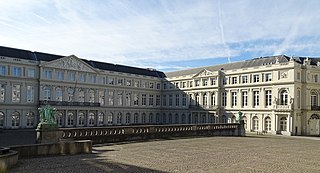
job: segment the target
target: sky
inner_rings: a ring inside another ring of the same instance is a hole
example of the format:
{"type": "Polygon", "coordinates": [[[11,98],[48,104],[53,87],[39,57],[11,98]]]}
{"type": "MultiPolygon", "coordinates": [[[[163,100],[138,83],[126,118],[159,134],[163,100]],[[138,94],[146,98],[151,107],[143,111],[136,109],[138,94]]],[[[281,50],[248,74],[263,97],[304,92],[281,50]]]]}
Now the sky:
{"type": "Polygon", "coordinates": [[[277,55],[320,57],[320,0],[314,0],[167,0],[35,0],[0,0],[0,46],[10,47],[67,56],[72,54],[84,59],[145,68],[153,68],[164,72],[245,60],[258,57],[277,55]]]}

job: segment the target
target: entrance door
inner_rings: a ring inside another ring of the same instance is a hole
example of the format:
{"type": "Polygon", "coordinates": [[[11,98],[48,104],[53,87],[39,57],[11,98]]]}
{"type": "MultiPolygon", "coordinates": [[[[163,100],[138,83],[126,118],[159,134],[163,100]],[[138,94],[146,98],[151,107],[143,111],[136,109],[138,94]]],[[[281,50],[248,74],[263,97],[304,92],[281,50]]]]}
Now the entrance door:
{"type": "Polygon", "coordinates": [[[314,114],[310,117],[309,122],[309,129],[310,135],[320,135],[320,120],[318,115],[316,114],[314,114]]]}

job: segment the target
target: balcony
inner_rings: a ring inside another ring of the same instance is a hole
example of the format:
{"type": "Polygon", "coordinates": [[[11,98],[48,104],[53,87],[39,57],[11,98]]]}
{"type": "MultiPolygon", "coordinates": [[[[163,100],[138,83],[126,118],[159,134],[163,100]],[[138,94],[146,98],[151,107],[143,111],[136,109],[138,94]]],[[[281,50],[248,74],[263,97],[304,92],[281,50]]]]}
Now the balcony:
{"type": "Polygon", "coordinates": [[[292,108],[292,106],[290,105],[274,105],[273,108],[277,111],[290,111],[292,108]]]}
{"type": "Polygon", "coordinates": [[[312,105],[311,108],[311,110],[314,110],[319,111],[320,110],[320,106],[312,105]]]}
{"type": "Polygon", "coordinates": [[[44,105],[59,106],[81,106],[96,107],[100,107],[100,103],[98,102],[93,102],[95,103],[89,102],[75,102],[59,101],[54,101],[40,100],[39,103],[40,105],[44,105]]]}
{"type": "Polygon", "coordinates": [[[217,109],[217,106],[209,105],[189,105],[189,108],[192,109],[203,109],[201,110],[205,109],[207,110],[210,109],[217,109]]]}

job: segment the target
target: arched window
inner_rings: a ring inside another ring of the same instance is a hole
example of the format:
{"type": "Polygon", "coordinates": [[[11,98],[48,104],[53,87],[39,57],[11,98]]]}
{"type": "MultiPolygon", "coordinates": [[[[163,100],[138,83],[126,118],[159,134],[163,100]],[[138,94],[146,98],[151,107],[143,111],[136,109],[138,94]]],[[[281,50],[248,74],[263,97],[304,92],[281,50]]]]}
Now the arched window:
{"type": "Polygon", "coordinates": [[[149,122],[151,125],[154,121],[153,120],[153,114],[151,112],[149,115],[149,122]]]}
{"type": "Polygon", "coordinates": [[[173,114],[169,113],[169,121],[168,119],[169,122],[167,123],[172,124],[172,115],[173,114]]]}
{"type": "Polygon", "coordinates": [[[178,124],[179,122],[179,115],[177,114],[175,114],[175,124],[178,124]]]}
{"type": "Polygon", "coordinates": [[[244,128],[247,129],[247,117],[245,116],[243,116],[242,119],[244,122],[244,128]]]}
{"type": "Polygon", "coordinates": [[[196,105],[198,106],[200,102],[200,97],[198,93],[195,95],[196,101],[196,105]]]}
{"type": "Polygon", "coordinates": [[[214,91],[211,95],[211,103],[209,103],[213,106],[217,105],[216,104],[216,98],[215,93],[214,91]]]}
{"type": "Polygon", "coordinates": [[[207,121],[206,114],[201,114],[202,119],[202,123],[207,123],[207,121]]]}
{"type": "Polygon", "coordinates": [[[57,112],[56,115],[56,120],[58,127],[62,127],[63,125],[63,113],[61,112],[57,112]]]}
{"type": "Polygon", "coordinates": [[[34,127],[35,123],[35,116],[34,112],[28,112],[26,115],[27,127],[34,127]]]}
{"type": "Polygon", "coordinates": [[[78,92],[79,98],[79,102],[84,102],[85,100],[85,94],[83,89],[81,88],[80,87],[78,92]]]}
{"type": "Polygon", "coordinates": [[[78,125],[80,126],[84,126],[85,122],[85,112],[81,111],[80,113],[79,111],[78,118],[78,125]]]}
{"type": "Polygon", "coordinates": [[[74,93],[74,88],[69,87],[67,90],[68,96],[68,102],[72,102],[74,98],[73,99],[74,93]]]}
{"type": "Polygon", "coordinates": [[[92,103],[94,102],[95,98],[95,91],[92,89],[90,89],[89,92],[89,102],[92,103]]]}
{"type": "Polygon", "coordinates": [[[0,111],[0,128],[3,128],[4,126],[4,117],[5,119],[4,113],[0,111]]]}
{"type": "Polygon", "coordinates": [[[215,123],[215,117],[214,113],[209,113],[210,123],[215,123]]]}
{"type": "Polygon", "coordinates": [[[164,112],[162,118],[162,123],[165,124],[167,123],[166,118],[167,120],[166,114],[164,112]]]}
{"type": "Polygon", "coordinates": [[[126,124],[130,124],[130,113],[127,113],[126,116],[125,120],[126,118],[126,124]]]}
{"type": "Polygon", "coordinates": [[[142,113],[142,123],[145,124],[146,122],[146,114],[144,113],[142,113]]]}
{"type": "Polygon", "coordinates": [[[253,125],[252,123],[253,128],[252,126],[253,130],[254,131],[258,131],[259,129],[259,120],[257,116],[254,116],[252,119],[253,125]]]}
{"type": "Polygon", "coordinates": [[[95,113],[94,112],[90,112],[89,115],[89,126],[94,126],[95,124],[95,113]]]}
{"type": "Polygon", "coordinates": [[[227,123],[227,119],[226,115],[223,115],[222,118],[222,123],[227,123]]]}
{"type": "Polygon", "coordinates": [[[59,87],[57,87],[56,90],[56,101],[62,101],[63,99],[63,93],[61,88],[59,87]]]}
{"type": "Polygon", "coordinates": [[[11,115],[12,121],[12,127],[15,128],[19,127],[20,125],[20,113],[19,112],[15,112],[11,115]]]}
{"type": "Polygon", "coordinates": [[[47,86],[46,85],[43,89],[44,93],[44,100],[51,100],[51,88],[47,86]]]}
{"type": "Polygon", "coordinates": [[[286,131],[287,129],[287,118],[286,117],[282,117],[281,119],[280,117],[280,130],[282,131],[286,131]]]}
{"type": "Polygon", "coordinates": [[[73,112],[69,112],[67,115],[67,125],[69,126],[73,126],[74,124],[74,113],[73,112]]]}
{"type": "Polygon", "coordinates": [[[203,94],[203,98],[202,102],[203,100],[202,105],[207,106],[208,104],[208,97],[206,93],[203,94]]]}
{"type": "Polygon", "coordinates": [[[265,129],[263,130],[270,131],[271,131],[271,119],[269,116],[265,118],[265,129]]]}
{"type": "Polygon", "coordinates": [[[117,124],[122,124],[122,113],[120,111],[117,116],[117,124]]]}
{"type": "Polygon", "coordinates": [[[232,116],[231,121],[232,123],[236,123],[236,117],[234,116],[232,116]]]}
{"type": "Polygon", "coordinates": [[[288,105],[288,91],[286,90],[281,90],[280,93],[280,105],[288,105]]]}
{"type": "Polygon", "coordinates": [[[160,121],[160,114],[158,113],[156,113],[156,123],[158,124],[160,121]]]}
{"type": "Polygon", "coordinates": [[[138,113],[135,113],[134,116],[134,122],[136,125],[139,121],[139,117],[138,113]]]}
{"type": "Polygon", "coordinates": [[[320,119],[319,117],[320,116],[316,114],[312,114],[310,118],[311,119],[320,119]]]}
{"type": "Polygon", "coordinates": [[[199,114],[195,114],[194,117],[194,122],[192,123],[197,124],[199,123],[198,118],[199,120],[198,115],[199,114]]]}
{"type": "Polygon", "coordinates": [[[98,124],[99,126],[103,126],[104,124],[104,113],[102,112],[101,111],[98,115],[98,124]]]}
{"type": "Polygon", "coordinates": [[[181,122],[182,124],[186,124],[186,116],[187,115],[183,114],[181,116],[181,122]]]}
{"type": "Polygon", "coordinates": [[[113,113],[111,112],[109,113],[107,118],[108,122],[109,125],[113,124],[113,113]]]}

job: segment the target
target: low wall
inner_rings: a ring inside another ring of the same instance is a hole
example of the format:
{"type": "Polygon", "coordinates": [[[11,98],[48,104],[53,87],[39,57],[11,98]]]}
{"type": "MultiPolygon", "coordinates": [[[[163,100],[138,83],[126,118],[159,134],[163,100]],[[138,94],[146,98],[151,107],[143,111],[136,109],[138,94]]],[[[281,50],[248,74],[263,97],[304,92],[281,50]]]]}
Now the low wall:
{"type": "Polygon", "coordinates": [[[6,172],[7,170],[8,169],[13,166],[18,162],[18,155],[19,155],[17,151],[11,150],[9,150],[9,152],[5,154],[0,155],[0,172],[6,172]]]}
{"type": "Polygon", "coordinates": [[[179,125],[154,125],[128,126],[108,127],[74,128],[64,128],[60,129],[62,132],[62,138],[66,140],[82,140],[84,139],[91,140],[95,143],[117,142],[126,141],[138,140],[167,138],[176,137],[199,136],[244,136],[245,132],[243,122],[239,123],[217,124],[201,124],[197,125],[193,124],[179,125]]]}
{"type": "Polygon", "coordinates": [[[28,145],[24,145],[10,146],[11,149],[19,152],[19,159],[22,158],[29,158],[41,156],[54,155],[78,154],[91,153],[92,151],[92,141],[88,140],[83,140],[81,141],[66,141],[55,143],[34,144],[28,145]]]}

